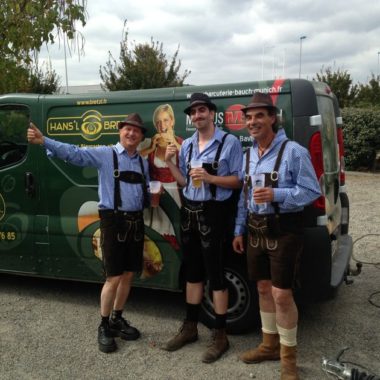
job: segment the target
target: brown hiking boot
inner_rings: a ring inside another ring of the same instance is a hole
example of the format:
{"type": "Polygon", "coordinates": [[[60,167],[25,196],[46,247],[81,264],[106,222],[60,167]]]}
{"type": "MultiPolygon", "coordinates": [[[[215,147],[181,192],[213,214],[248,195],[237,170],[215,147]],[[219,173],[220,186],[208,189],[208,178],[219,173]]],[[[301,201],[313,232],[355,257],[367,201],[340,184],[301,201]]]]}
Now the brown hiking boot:
{"type": "Polygon", "coordinates": [[[297,347],[295,346],[291,347],[287,346],[281,344],[281,380],[299,380],[299,378],[296,365],[296,357],[297,347]]]}
{"type": "Polygon", "coordinates": [[[272,360],[280,360],[280,351],[279,334],[269,334],[263,332],[263,340],[261,344],[257,348],[246,351],[238,357],[244,362],[248,364],[259,363],[263,361],[272,360]]]}
{"type": "Polygon", "coordinates": [[[185,320],[182,325],[178,333],[162,347],[163,350],[170,351],[175,351],[181,348],[185,345],[189,343],[195,342],[198,338],[197,322],[189,321],[185,320]]]}
{"type": "Polygon", "coordinates": [[[215,329],[212,334],[212,338],[211,342],[208,347],[208,348],[202,357],[202,362],[207,363],[211,363],[215,361],[222,356],[223,353],[229,349],[229,343],[227,337],[225,328],[221,329],[215,329]]]}

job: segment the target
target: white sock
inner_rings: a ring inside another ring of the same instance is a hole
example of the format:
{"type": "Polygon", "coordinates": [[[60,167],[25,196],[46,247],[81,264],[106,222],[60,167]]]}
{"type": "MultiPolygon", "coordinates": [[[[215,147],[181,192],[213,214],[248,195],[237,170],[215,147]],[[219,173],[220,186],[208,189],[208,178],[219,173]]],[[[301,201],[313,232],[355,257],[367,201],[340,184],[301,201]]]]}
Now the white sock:
{"type": "Polygon", "coordinates": [[[287,329],[283,328],[277,324],[278,334],[279,332],[280,338],[280,344],[290,347],[293,347],[297,345],[297,326],[291,329],[287,329]]]}
{"type": "Polygon", "coordinates": [[[276,315],[275,313],[267,312],[260,311],[261,320],[262,324],[262,330],[264,333],[271,334],[278,334],[278,332],[276,324],[276,315]]]}

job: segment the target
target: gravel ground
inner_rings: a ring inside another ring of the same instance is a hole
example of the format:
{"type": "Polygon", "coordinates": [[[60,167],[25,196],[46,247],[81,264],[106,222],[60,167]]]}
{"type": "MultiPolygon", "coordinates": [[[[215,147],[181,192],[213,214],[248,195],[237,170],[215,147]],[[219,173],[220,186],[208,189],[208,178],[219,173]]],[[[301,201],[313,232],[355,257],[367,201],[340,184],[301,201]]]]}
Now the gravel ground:
{"type": "MultiPolygon", "coordinates": [[[[254,365],[246,365],[236,359],[241,351],[259,343],[260,339],[259,330],[243,335],[230,336],[231,349],[222,359],[213,364],[204,364],[199,360],[207,342],[210,333],[204,326],[200,326],[200,340],[174,353],[168,353],[159,349],[159,345],[176,332],[184,313],[181,294],[143,289],[133,289],[126,311],[126,317],[143,332],[141,339],[135,342],[118,341],[118,351],[112,354],[102,354],[97,350],[96,333],[99,320],[99,284],[87,284],[0,275],[0,379],[210,379],[279,379],[279,363],[269,363],[254,365]]],[[[301,311],[299,329],[299,364],[301,378],[315,380],[331,378],[320,369],[322,356],[333,358],[345,345],[351,348],[344,354],[343,359],[356,363],[380,375],[380,308],[370,304],[369,299],[373,293],[380,291],[380,265],[363,264],[361,275],[355,278],[352,286],[343,284],[335,298],[326,302],[309,305],[301,311]]],[[[379,263],[380,236],[363,236],[379,233],[380,217],[380,174],[347,173],[347,186],[351,204],[350,232],[355,242],[354,254],[357,259],[366,262],[379,263]]],[[[380,294],[376,293],[370,298],[375,304],[380,305],[380,294]]]]}

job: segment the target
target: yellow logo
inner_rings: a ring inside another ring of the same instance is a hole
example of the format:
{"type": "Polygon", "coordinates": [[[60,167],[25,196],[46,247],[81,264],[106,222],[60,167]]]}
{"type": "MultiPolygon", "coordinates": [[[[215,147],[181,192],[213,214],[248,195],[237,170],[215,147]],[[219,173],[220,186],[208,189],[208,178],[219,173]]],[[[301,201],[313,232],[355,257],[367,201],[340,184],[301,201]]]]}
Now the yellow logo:
{"type": "Polygon", "coordinates": [[[103,135],[111,135],[118,134],[118,122],[125,119],[126,115],[103,115],[96,110],[88,110],[80,116],[64,117],[52,117],[47,120],[47,134],[50,136],[81,136],[88,141],[94,141],[98,139],[103,135]]]}

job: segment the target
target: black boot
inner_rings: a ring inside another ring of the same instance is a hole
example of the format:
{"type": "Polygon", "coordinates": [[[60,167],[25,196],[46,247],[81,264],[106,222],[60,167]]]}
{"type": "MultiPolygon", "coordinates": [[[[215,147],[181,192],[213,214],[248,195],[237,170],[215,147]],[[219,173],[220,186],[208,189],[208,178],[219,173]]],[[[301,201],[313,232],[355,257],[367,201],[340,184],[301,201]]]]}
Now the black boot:
{"type": "Polygon", "coordinates": [[[124,317],[113,318],[111,317],[109,322],[111,334],[125,340],[135,340],[139,338],[140,334],[139,330],[129,324],[130,323],[123,318],[124,317]]]}
{"type": "Polygon", "coordinates": [[[98,328],[98,342],[99,350],[102,352],[107,353],[114,352],[117,348],[115,341],[111,332],[108,324],[100,324],[98,328]]]}

